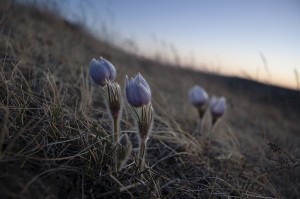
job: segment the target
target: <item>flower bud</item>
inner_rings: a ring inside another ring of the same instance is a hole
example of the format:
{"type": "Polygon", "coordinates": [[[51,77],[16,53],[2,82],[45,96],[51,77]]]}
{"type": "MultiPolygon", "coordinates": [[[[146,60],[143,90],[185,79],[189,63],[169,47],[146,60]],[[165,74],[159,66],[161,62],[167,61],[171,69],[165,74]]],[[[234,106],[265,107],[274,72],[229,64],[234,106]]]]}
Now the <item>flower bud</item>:
{"type": "Polygon", "coordinates": [[[201,107],[205,105],[208,101],[208,95],[206,91],[201,87],[197,85],[193,87],[189,90],[189,100],[191,104],[197,107],[201,107]]]}
{"type": "Polygon", "coordinates": [[[102,87],[106,85],[108,81],[114,81],[116,77],[116,70],[114,66],[108,61],[101,57],[99,60],[96,60],[95,58],[91,60],[90,64],[90,68],[89,73],[91,78],[94,82],[102,87]]]}
{"type": "Polygon", "coordinates": [[[112,117],[116,119],[117,118],[119,118],[121,107],[121,102],[122,98],[121,93],[121,89],[118,83],[114,82],[109,82],[105,87],[101,87],[103,93],[106,97],[108,102],[108,106],[111,112],[112,117]]]}
{"type": "Polygon", "coordinates": [[[136,78],[131,78],[129,81],[127,75],[126,78],[126,89],[125,89],[127,100],[130,105],[134,107],[142,107],[143,105],[147,105],[151,100],[151,90],[148,84],[145,80],[140,73],[139,74],[134,77],[136,78]]]}
{"type": "Polygon", "coordinates": [[[210,110],[213,118],[217,119],[221,117],[225,112],[226,108],[226,99],[223,97],[217,98],[214,96],[213,96],[210,101],[210,110]]]}
{"type": "Polygon", "coordinates": [[[207,105],[208,99],[208,95],[206,91],[201,87],[197,85],[193,87],[189,90],[189,100],[191,104],[195,106],[198,110],[200,119],[202,119],[205,113],[205,112],[207,105]]]}

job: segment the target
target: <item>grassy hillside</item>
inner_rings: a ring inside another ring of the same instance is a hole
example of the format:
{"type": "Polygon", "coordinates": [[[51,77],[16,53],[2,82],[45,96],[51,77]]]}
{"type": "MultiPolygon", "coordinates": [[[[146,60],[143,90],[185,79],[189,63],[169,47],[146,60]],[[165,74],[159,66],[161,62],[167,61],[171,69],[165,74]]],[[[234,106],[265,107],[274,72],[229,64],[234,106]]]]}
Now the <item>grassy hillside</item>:
{"type": "Polygon", "coordinates": [[[0,6],[0,169],[0,198],[299,198],[300,176],[300,145],[300,93],[234,77],[226,77],[169,66],[129,54],[103,41],[97,40],[79,26],[65,21],[49,11],[13,4],[9,1],[3,1],[0,6]],[[147,153],[147,169],[141,179],[137,169],[136,156],[138,144],[135,125],[128,107],[124,105],[121,124],[121,133],[128,134],[133,144],[133,151],[124,169],[119,172],[112,171],[111,166],[114,147],[110,140],[112,125],[99,89],[91,83],[88,74],[88,66],[91,59],[102,56],[111,61],[117,69],[117,80],[124,89],[125,75],[132,76],[140,72],[149,83],[153,94],[152,100],[155,116],[147,153]],[[212,95],[225,96],[228,100],[228,109],[226,115],[210,133],[210,114],[205,114],[204,129],[201,135],[195,133],[197,117],[197,112],[187,101],[187,91],[195,84],[201,85],[212,95]]]}

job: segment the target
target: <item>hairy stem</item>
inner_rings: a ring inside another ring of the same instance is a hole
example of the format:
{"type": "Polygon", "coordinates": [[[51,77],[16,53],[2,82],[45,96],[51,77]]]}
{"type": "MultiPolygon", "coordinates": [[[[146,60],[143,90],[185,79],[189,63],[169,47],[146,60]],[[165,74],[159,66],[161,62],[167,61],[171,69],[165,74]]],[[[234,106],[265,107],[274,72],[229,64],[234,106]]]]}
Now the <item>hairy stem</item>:
{"type": "Polygon", "coordinates": [[[141,173],[144,169],[145,165],[145,159],[146,143],[146,139],[142,139],[140,144],[139,153],[139,169],[141,173]]]}
{"type": "Polygon", "coordinates": [[[119,124],[118,117],[114,117],[113,120],[113,127],[114,125],[113,134],[113,143],[116,147],[116,151],[115,149],[113,156],[114,156],[114,170],[117,171],[118,165],[118,161],[117,157],[118,147],[117,149],[118,145],[117,147],[119,140],[119,128],[118,130],[119,124]]]}
{"type": "Polygon", "coordinates": [[[205,109],[201,108],[198,108],[198,114],[201,121],[205,113],[205,109]]]}
{"type": "Polygon", "coordinates": [[[119,140],[119,128],[118,130],[119,126],[119,122],[117,117],[114,117],[113,120],[113,128],[114,126],[113,133],[113,143],[117,144],[119,140]]]}
{"type": "Polygon", "coordinates": [[[195,135],[193,136],[201,136],[201,135],[203,131],[203,120],[202,119],[198,119],[196,122],[196,126],[195,135]]]}

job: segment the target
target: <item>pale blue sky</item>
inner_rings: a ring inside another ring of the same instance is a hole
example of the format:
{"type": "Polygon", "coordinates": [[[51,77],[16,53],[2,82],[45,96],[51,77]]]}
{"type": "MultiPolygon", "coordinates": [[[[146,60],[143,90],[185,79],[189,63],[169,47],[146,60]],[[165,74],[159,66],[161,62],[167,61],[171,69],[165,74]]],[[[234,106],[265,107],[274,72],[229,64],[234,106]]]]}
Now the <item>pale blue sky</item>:
{"type": "Polygon", "coordinates": [[[224,74],[242,75],[246,73],[256,79],[290,87],[296,87],[294,68],[300,73],[300,0],[206,0],[155,0],[149,1],[127,0],[89,0],[83,1],[77,0],[62,4],[71,19],[87,22],[87,26],[103,38],[103,24],[107,31],[106,38],[112,40],[118,45],[123,45],[125,39],[132,39],[138,47],[138,53],[154,57],[155,53],[162,55],[162,59],[175,60],[169,46],[174,46],[180,57],[181,65],[191,65],[195,68],[205,65],[208,69],[213,71],[217,70],[224,74]],[[269,73],[264,65],[260,55],[262,53],[267,60],[269,73]]]}

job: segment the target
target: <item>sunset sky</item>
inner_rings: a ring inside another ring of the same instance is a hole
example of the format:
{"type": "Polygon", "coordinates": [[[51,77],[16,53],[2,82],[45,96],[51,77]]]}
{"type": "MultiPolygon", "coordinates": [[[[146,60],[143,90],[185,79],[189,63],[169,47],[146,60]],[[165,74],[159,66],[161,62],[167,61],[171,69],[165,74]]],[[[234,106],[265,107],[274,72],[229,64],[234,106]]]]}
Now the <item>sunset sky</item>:
{"type": "Polygon", "coordinates": [[[251,0],[247,1],[235,0],[198,0],[191,0],[187,1],[181,0],[155,0],[149,1],[127,0],[108,0],[104,1],[92,0],[81,1],[77,0],[61,4],[62,9],[67,17],[75,21],[84,22],[99,37],[114,41],[118,45],[127,46],[133,52],[153,57],[159,54],[163,60],[175,60],[174,55],[178,55],[180,59],[180,65],[188,65],[198,69],[205,66],[207,70],[219,72],[223,74],[243,76],[249,76],[254,79],[292,88],[296,88],[295,70],[300,74],[300,0],[251,0]],[[138,48],[130,48],[130,42],[138,48]]]}

